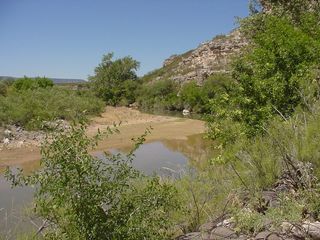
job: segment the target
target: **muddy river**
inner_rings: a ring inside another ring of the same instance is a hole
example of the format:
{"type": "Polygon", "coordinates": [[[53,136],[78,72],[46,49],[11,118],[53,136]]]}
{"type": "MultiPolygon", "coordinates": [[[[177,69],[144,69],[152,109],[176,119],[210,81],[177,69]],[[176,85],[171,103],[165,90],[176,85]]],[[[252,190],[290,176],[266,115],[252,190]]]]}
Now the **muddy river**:
{"type": "MultiPolygon", "coordinates": [[[[131,139],[140,136],[148,126],[152,128],[151,134],[148,135],[145,143],[136,151],[133,166],[147,174],[157,174],[162,175],[177,176],[189,168],[200,167],[212,154],[210,143],[204,140],[205,125],[203,121],[181,117],[159,116],[142,113],[138,111],[124,108],[112,108],[108,107],[103,115],[93,119],[87,131],[89,135],[93,135],[98,129],[102,130],[114,122],[122,121],[122,125],[119,127],[120,133],[113,135],[108,138],[101,141],[98,148],[92,153],[103,160],[103,151],[108,151],[114,153],[125,153],[129,151],[133,145],[131,139]]],[[[32,188],[17,188],[11,189],[10,184],[3,178],[0,171],[0,236],[1,234],[10,238],[10,234],[16,234],[17,231],[23,231],[31,228],[35,223],[30,222],[30,218],[25,216],[32,201],[32,188]]],[[[28,172],[35,170],[39,167],[40,152],[38,147],[29,147],[28,148],[10,149],[2,149],[0,152],[0,170],[1,172],[1,166],[8,165],[12,167],[20,167],[24,169],[28,172]]]]}

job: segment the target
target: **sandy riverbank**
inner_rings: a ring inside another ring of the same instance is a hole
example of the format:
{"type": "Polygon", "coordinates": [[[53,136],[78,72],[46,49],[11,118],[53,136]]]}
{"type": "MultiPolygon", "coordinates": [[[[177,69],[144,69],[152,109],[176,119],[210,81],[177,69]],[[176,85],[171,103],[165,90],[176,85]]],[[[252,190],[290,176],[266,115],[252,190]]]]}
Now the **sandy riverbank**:
{"type": "MultiPolygon", "coordinates": [[[[121,134],[115,134],[104,140],[98,146],[97,151],[112,149],[114,148],[124,150],[130,149],[132,145],[131,138],[139,136],[144,133],[145,129],[150,126],[153,128],[152,133],[148,136],[146,141],[149,142],[160,140],[186,140],[189,136],[205,132],[205,125],[203,121],[191,119],[166,116],[153,115],[145,113],[141,113],[140,111],[123,107],[106,107],[105,112],[99,117],[93,117],[87,130],[89,135],[94,135],[99,129],[102,131],[112,124],[121,122],[121,126],[119,128],[121,134]]],[[[18,165],[24,167],[30,164],[37,164],[40,158],[40,151],[38,146],[31,146],[25,147],[21,147],[16,149],[2,149],[0,152],[0,165],[7,165],[14,166],[18,165]]]]}

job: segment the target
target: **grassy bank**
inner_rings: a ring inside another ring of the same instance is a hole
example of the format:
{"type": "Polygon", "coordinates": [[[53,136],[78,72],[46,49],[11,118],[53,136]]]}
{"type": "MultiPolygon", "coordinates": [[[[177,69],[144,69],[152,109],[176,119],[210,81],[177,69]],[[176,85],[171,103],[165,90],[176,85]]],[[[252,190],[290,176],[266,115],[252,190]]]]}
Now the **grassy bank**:
{"type": "Polygon", "coordinates": [[[44,121],[53,121],[58,119],[62,119],[70,121],[77,121],[87,119],[88,116],[93,116],[101,113],[104,109],[104,103],[96,97],[95,97],[93,93],[87,90],[73,90],[58,86],[53,86],[49,79],[41,80],[25,78],[23,79],[19,79],[7,86],[0,97],[0,124],[15,124],[30,129],[40,129],[44,121]]]}

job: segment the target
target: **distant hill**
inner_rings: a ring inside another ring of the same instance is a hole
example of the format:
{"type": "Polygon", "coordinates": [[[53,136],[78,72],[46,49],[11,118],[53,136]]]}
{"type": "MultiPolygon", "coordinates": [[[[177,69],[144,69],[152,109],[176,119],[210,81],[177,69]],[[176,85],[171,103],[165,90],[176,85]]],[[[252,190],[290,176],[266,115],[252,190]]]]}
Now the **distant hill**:
{"type": "MultiPolygon", "coordinates": [[[[55,84],[59,84],[76,83],[84,83],[88,81],[81,79],[72,79],[56,78],[48,78],[51,79],[54,83],[55,84]]],[[[18,78],[14,77],[8,76],[0,76],[0,81],[3,80],[7,80],[12,81],[18,78]]]]}

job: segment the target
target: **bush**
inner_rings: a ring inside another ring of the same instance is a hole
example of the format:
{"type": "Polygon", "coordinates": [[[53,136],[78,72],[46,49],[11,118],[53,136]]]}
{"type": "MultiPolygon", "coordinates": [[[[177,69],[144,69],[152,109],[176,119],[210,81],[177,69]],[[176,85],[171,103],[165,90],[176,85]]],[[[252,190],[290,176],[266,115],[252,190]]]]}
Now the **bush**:
{"type": "Polygon", "coordinates": [[[192,82],[186,83],[181,87],[179,94],[179,95],[184,105],[184,108],[188,109],[195,112],[200,112],[203,105],[204,104],[201,86],[197,85],[198,84],[194,81],[190,81],[192,82]]]}
{"type": "MultiPolygon", "coordinates": [[[[42,157],[40,170],[28,176],[22,174],[14,175],[8,170],[6,176],[16,185],[24,184],[36,186],[35,197],[35,211],[38,215],[51,223],[50,227],[45,231],[45,239],[93,239],[97,240],[112,239],[127,239],[131,240],[146,239],[156,240],[168,239],[172,224],[170,220],[170,212],[179,206],[176,197],[176,189],[168,182],[162,181],[156,177],[147,179],[134,169],[131,164],[132,158],[132,153],[123,159],[120,155],[106,155],[106,162],[90,154],[90,149],[97,145],[97,141],[101,135],[90,138],[85,135],[85,127],[75,127],[69,132],[53,134],[51,143],[45,142],[41,150],[42,157]]],[[[118,130],[109,128],[105,134],[109,135],[118,130]]],[[[137,142],[135,148],[142,142],[137,142]]]]}
{"type": "Polygon", "coordinates": [[[0,81],[0,96],[6,96],[7,94],[8,88],[7,84],[2,81],[0,81]]]}
{"type": "Polygon", "coordinates": [[[96,115],[103,111],[103,102],[95,97],[93,94],[87,91],[80,92],[54,87],[52,88],[40,88],[32,90],[31,89],[17,92],[18,91],[12,91],[5,97],[0,96],[0,122],[3,124],[15,124],[23,126],[29,129],[39,129],[44,121],[50,121],[58,119],[63,119],[73,121],[77,121],[82,118],[86,119],[87,115],[96,115]]]}
{"type": "Polygon", "coordinates": [[[186,83],[181,86],[172,80],[168,79],[160,80],[150,83],[150,82],[142,84],[138,92],[138,103],[142,109],[152,109],[163,110],[180,111],[185,108],[190,110],[195,113],[210,113],[212,109],[211,106],[210,101],[219,95],[220,93],[226,86],[230,84],[230,76],[223,74],[216,74],[211,76],[206,80],[204,82],[202,86],[193,81],[186,83]]]}
{"type": "Polygon", "coordinates": [[[48,88],[53,87],[53,81],[49,79],[44,77],[39,77],[33,78],[23,77],[25,78],[20,78],[14,81],[12,87],[13,89],[17,91],[34,90],[40,88],[48,88]]]}
{"type": "Polygon", "coordinates": [[[139,105],[142,109],[153,110],[153,109],[160,110],[180,110],[182,107],[179,101],[179,97],[177,96],[178,92],[178,85],[174,81],[170,80],[160,80],[153,83],[147,83],[141,86],[138,92],[138,96],[137,101],[139,105]]]}

